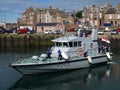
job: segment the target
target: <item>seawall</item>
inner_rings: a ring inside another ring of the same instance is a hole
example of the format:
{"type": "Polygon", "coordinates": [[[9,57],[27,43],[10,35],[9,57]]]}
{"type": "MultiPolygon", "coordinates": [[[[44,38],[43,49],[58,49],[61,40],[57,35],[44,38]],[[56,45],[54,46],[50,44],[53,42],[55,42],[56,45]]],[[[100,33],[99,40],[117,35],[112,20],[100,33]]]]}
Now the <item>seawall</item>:
{"type": "Polygon", "coordinates": [[[25,47],[29,46],[27,47],[31,46],[29,47],[37,46],[35,47],[40,46],[44,46],[42,45],[47,46],[51,45],[51,40],[60,36],[61,35],[50,35],[36,34],[18,34],[20,35],[16,34],[11,35],[9,34],[1,34],[0,37],[0,47],[16,47],[27,46],[25,47]]]}
{"type": "MultiPolygon", "coordinates": [[[[0,34],[0,48],[7,48],[11,47],[9,48],[20,47],[35,47],[46,46],[50,46],[52,45],[51,40],[55,38],[62,36],[60,35],[52,35],[36,34],[0,34]]],[[[116,53],[120,53],[120,35],[99,35],[98,37],[99,39],[100,44],[101,42],[101,38],[106,37],[110,40],[111,44],[110,42],[111,51],[116,53]]]]}

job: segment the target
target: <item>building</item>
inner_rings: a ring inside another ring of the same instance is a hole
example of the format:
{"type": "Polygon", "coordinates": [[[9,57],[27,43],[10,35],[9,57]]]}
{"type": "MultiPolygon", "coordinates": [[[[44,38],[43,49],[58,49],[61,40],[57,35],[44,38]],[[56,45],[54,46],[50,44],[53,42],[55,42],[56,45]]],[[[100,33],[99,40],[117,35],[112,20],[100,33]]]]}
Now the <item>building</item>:
{"type": "Polygon", "coordinates": [[[73,22],[74,21],[72,17],[71,15],[70,17],[70,14],[64,11],[60,10],[58,9],[60,8],[53,9],[51,6],[47,9],[33,8],[31,7],[27,9],[26,10],[22,15],[22,18],[19,18],[17,22],[18,22],[19,25],[22,24],[35,26],[37,23],[60,23],[69,22],[73,22]]]}
{"type": "Polygon", "coordinates": [[[42,33],[43,31],[43,33],[47,30],[52,31],[50,32],[54,32],[58,30],[61,32],[63,32],[65,29],[65,25],[60,23],[40,23],[36,24],[35,28],[36,26],[36,32],[38,33],[42,33]]]}
{"type": "Polygon", "coordinates": [[[92,7],[84,7],[83,12],[83,17],[82,22],[83,22],[88,26],[101,26],[99,27],[103,26],[107,26],[105,25],[110,26],[120,26],[120,4],[119,4],[114,7],[108,3],[107,2],[104,6],[98,7],[95,5],[90,6],[92,7]]]}
{"type": "Polygon", "coordinates": [[[39,10],[40,9],[35,9],[31,7],[29,8],[22,14],[22,18],[19,18],[17,21],[20,26],[21,24],[24,25],[22,24],[27,25],[33,25],[34,26],[37,22],[36,21],[37,19],[36,14],[39,10]]]}
{"type": "Polygon", "coordinates": [[[113,8],[114,7],[109,8],[108,11],[106,11],[105,15],[104,18],[105,16],[104,20],[105,24],[107,22],[111,24],[113,26],[120,26],[120,4],[118,4],[118,5],[113,8]]]}
{"type": "Polygon", "coordinates": [[[101,26],[103,21],[103,13],[101,8],[96,6],[97,5],[92,5],[92,7],[84,7],[83,12],[83,21],[81,22],[83,22],[88,26],[101,26]]]}

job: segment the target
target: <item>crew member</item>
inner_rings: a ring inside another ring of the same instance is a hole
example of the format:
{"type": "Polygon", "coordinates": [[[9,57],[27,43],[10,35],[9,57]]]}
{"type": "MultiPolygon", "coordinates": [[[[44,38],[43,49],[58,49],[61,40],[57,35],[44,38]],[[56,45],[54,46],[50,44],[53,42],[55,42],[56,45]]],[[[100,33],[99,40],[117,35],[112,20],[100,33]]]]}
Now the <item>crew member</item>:
{"type": "Polygon", "coordinates": [[[50,48],[48,48],[47,53],[47,58],[45,59],[49,58],[50,60],[51,56],[51,52],[50,48]]]}
{"type": "Polygon", "coordinates": [[[62,53],[59,49],[58,51],[58,60],[61,60],[62,59],[62,55],[60,54],[62,53]]]}

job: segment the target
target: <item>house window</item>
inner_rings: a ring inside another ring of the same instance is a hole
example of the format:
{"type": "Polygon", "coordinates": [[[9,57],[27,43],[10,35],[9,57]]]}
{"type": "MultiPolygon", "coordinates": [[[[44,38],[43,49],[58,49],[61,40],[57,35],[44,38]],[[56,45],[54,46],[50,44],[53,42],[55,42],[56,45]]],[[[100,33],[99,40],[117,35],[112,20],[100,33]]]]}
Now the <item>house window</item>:
{"type": "Polygon", "coordinates": [[[99,17],[102,18],[102,13],[100,13],[99,17]]]}
{"type": "Polygon", "coordinates": [[[118,14],[118,19],[120,19],[120,14],[118,14]]]}
{"type": "Polygon", "coordinates": [[[33,16],[35,14],[32,12],[28,15],[33,16]]]}
{"type": "Polygon", "coordinates": [[[117,21],[115,21],[115,25],[117,25],[117,21]]]}
{"type": "Polygon", "coordinates": [[[91,20],[93,18],[93,14],[91,14],[91,20]]]}
{"type": "Polygon", "coordinates": [[[109,15],[109,19],[112,19],[112,15],[109,15]]]}
{"type": "Polygon", "coordinates": [[[118,11],[120,11],[120,8],[118,8],[118,11]]]}
{"type": "Polygon", "coordinates": [[[113,25],[113,21],[111,21],[112,26],[113,25]]]}

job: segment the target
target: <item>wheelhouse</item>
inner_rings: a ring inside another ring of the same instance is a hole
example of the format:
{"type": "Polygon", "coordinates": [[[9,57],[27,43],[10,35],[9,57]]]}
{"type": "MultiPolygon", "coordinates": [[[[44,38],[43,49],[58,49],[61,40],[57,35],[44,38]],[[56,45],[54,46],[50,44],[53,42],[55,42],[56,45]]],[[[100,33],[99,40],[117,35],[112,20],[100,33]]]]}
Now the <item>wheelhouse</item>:
{"type": "Polygon", "coordinates": [[[71,37],[73,38],[69,37],[63,37],[56,39],[52,40],[52,42],[54,42],[55,47],[81,47],[82,43],[82,39],[83,41],[82,36],[80,41],[80,37],[71,37]]]}

